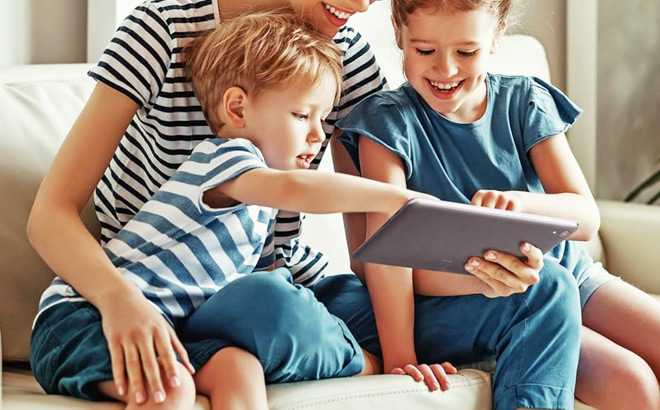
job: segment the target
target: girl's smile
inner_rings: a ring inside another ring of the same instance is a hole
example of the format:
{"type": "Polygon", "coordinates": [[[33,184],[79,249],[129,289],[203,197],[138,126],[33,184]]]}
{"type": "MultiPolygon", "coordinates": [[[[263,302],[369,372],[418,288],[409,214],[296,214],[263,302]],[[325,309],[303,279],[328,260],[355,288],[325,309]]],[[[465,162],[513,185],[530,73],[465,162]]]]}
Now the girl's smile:
{"type": "Polygon", "coordinates": [[[494,52],[501,32],[496,19],[488,10],[458,11],[449,12],[435,9],[417,9],[408,16],[407,24],[396,27],[397,43],[404,53],[404,70],[407,78],[412,86],[431,107],[435,111],[455,122],[474,122],[482,116],[486,106],[486,69],[489,55],[494,52]]]}

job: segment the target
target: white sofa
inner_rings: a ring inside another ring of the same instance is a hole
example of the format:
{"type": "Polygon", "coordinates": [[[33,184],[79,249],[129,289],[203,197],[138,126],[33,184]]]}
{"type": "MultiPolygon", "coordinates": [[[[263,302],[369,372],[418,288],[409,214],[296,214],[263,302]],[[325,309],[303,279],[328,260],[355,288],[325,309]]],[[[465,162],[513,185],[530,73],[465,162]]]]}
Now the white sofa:
{"type": "MultiPolygon", "coordinates": [[[[2,358],[1,410],[31,409],[121,409],[118,403],[92,403],[65,397],[45,395],[27,368],[30,328],[40,294],[52,278],[52,274],[29,245],[25,235],[25,225],[36,190],[56,151],[93,87],[93,81],[85,76],[87,64],[0,67],[0,184],[0,328],[3,337],[2,358]]],[[[315,409],[321,410],[380,409],[490,410],[491,406],[490,374],[478,370],[466,369],[451,378],[452,389],[446,392],[429,392],[423,384],[414,382],[407,376],[384,375],[286,384],[268,387],[269,406],[272,410],[315,409]]],[[[603,261],[615,272],[652,293],[660,293],[660,278],[654,274],[660,265],[660,208],[601,201],[602,220],[600,240],[591,244],[594,255],[603,261]]],[[[308,216],[303,233],[304,239],[324,251],[331,259],[330,271],[347,272],[349,267],[340,215],[308,216]]],[[[493,71],[532,73],[548,78],[548,68],[543,49],[537,41],[528,37],[515,36],[505,38],[499,59],[494,61],[493,71]]],[[[370,39],[391,83],[397,84],[401,81],[400,66],[392,38],[387,10],[377,3],[357,24],[370,39]]],[[[97,232],[98,227],[90,206],[83,213],[91,231],[97,232]]],[[[208,400],[199,396],[195,409],[209,409],[208,400]]],[[[324,160],[323,167],[330,167],[330,161],[324,160]]],[[[577,409],[589,409],[578,402],[577,409]]]]}

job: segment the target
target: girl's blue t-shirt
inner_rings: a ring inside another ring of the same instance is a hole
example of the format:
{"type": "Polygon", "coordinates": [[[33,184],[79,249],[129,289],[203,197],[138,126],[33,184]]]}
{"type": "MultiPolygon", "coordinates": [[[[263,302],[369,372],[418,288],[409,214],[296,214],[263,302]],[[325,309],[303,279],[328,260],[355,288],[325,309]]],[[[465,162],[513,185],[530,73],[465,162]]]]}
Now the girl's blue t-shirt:
{"type": "MultiPolygon", "coordinates": [[[[484,115],[477,121],[470,123],[455,123],[434,111],[412,87],[408,82],[396,90],[379,92],[367,98],[337,124],[343,131],[340,139],[359,170],[358,146],[360,134],[380,144],[400,157],[404,167],[408,188],[428,193],[444,200],[468,204],[474,194],[481,189],[545,192],[527,153],[534,145],[547,138],[567,131],[583,111],[558,89],[535,77],[497,75],[490,74],[486,77],[487,91],[487,105],[484,115]]],[[[583,271],[594,262],[579,243],[568,241],[557,246],[547,255],[555,258],[570,271],[583,271]]]]}

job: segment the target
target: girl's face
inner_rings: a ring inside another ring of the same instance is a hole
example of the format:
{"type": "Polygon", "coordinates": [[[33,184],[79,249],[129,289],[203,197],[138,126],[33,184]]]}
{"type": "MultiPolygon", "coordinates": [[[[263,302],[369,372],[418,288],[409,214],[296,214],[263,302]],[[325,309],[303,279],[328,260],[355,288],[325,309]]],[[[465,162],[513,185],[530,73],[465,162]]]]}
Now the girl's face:
{"type": "Polygon", "coordinates": [[[484,9],[469,11],[458,11],[451,13],[430,9],[418,9],[408,16],[408,24],[396,28],[398,46],[404,51],[404,72],[411,85],[434,110],[453,121],[463,123],[476,121],[482,116],[486,106],[486,68],[490,53],[494,52],[503,29],[493,15],[484,9]]]}
{"type": "Polygon", "coordinates": [[[288,0],[291,7],[300,13],[315,26],[318,32],[331,38],[336,35],[340,27],[346,24],[348,18],[357,12],[364,12],[374,0],[329,0],[325,1],[315,0],[288,0]]]}

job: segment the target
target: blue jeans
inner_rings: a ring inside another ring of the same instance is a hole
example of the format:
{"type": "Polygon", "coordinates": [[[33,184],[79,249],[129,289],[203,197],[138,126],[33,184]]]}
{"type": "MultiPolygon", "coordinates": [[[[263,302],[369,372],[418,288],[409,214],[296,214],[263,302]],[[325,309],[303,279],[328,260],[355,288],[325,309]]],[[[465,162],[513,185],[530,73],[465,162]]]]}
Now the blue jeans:
{"type": "MultiPolygon", "coordinates": [[[[240,347],[254,354],[261,362],[268,383],[273,383],[347,376],[359,373],[364,365],[361,349],[342,321],[330,314],[309,289],[292,284],[291,275],[286,269],[277,269],[271,272],[255,273],[240,278],[230,283],[201,305],[189,318],[176,321],[175,328],[189,355],[194,368],[199,369],[220,349],[230,346],[240,347]]],[[[91,400],[109,400],[96,388],[100,382],[112,380],[111,364],[106,340],[102,329],[100,312],[88,302],[63,302],[49,308],[39,316],[32,334],[30,358],[35,377],[47,393],[68,395],[91,400]]]]}
{"type": "MultiPolygon", "coordinates": [[[[481,295],[446,297],[415,297],[415,346],[419,363],[440,363],[448,361],[456,365],[478,362],[495,358],[497,362],[493,379],[493,401],[495,410],[510,410],[520,408],[573,409],[575,384],[580,344],[581,316],[579,296],[575,279],[565,268],[547,260],[539,282],[524,293],[506,297],[489,299],[481,295]]],[[[362,347],[377,356],[382,356],[373,311],[367,290],[355,275],[338,275],[325,278],[315,286],[314,291],[318,299],[325,304],[331,313],[343,319],[362,347]]]]}

